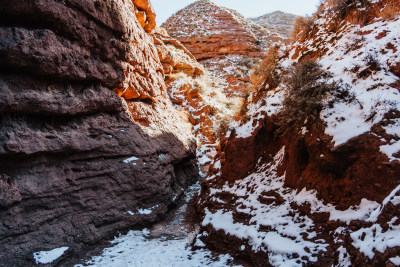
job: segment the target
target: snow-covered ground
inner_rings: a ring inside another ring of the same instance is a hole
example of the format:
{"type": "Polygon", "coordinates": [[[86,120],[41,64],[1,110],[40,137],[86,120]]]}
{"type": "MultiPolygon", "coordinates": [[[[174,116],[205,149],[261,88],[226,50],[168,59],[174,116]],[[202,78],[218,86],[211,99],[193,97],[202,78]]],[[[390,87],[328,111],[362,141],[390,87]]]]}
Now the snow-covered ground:
{"type": "Polygon", "coordinates": [[[116,238],[111,242],[114,246],[104,250],[102,255],[94,257],[83,265],[75,265],[75,267],[89,266],[108,267],[112,266],[117,267],[135,266],[140,267],[160,266],[164,267],[169,266],[179,266],[183,267],[196,266],[238,266],[232,264],[232,258],[228,255],[213,255],[209,250],[201,249],[193,251],[190,246],[195,236],[191,234],[185,238],[177,239],[170,239],[166,236],[157,238],[152,238],[149,236],[150,232],[147,228],[141,231],[131,231],[127,234],[116,238]]]}
{"type": "MultiPolygon", "coordinates": [[[[162,222],[149,229],[144,229],[140,231],[130,231],[125,235],[121,235],[117,237],[110,243],[110,247],[104,249],[101,255],[95,256],[83,264],[75,265],[74,267],[92,266],[101,267],[158,267],[189,267],[212,266],[216,267],[231,266],[240,266],[233,264],[232,256],[226,255],[218,255],[204,248],[204,244],[197,238],[199,227],[189,226],[185,224],[185,213],[188,207],[188,203],[193,197],[197,195],[200,189],[200,184],[198,183],[189,188],[184,197],[184,202],[176,210],[172,217],[172,221],[162,222]],[[197,249],[193,251],[193,243],[197,249]]],[[[49,259],[42,256],[41,261],[49,259]]]]}

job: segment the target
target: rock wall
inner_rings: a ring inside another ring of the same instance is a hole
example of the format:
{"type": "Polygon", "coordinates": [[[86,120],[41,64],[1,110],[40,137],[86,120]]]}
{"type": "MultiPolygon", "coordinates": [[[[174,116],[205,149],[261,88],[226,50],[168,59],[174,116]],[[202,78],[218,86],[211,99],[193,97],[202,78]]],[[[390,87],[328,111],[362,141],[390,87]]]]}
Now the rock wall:
{"type": "MultiPolygon", "coordinates": [[[[0,20],[0,198],[0,266],[29,266],[34,264],[32,253],[62,247],[70,247],[64,255],[70,258],[84,257],[87,250],[105,242],[116,234],[129,228],[145,226],[161,218],[181,195],[184,187],[196,180],[198,171],[194,162],[196,143],[190,124],[183,122],[179,114],[173,107],[165,91],[163,69],[151,36],[146,33],[152,31],[153,19],[150,6],[121,0],[93,1],[18,0],[14,1],[1,1],[0,20]],[[138,12],[145,12],[147,17],[139,23],[138,12]]],[[[62,264],[63,258],[53,264],[62,264]]]]}

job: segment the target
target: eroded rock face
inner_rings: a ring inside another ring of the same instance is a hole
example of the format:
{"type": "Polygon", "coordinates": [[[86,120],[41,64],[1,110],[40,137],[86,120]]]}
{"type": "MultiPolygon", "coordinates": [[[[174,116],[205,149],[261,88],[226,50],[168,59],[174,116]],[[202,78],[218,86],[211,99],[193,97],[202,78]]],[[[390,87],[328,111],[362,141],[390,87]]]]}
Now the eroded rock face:
{"type": "Polygon", "coordinates": [[[193,125],[198,145],[197,150],[197,155],[201,169],[204,174],[207,172],[208,165],[215,154],[215,147],[217,142],[226,129],[229,120],[234,114],[234,110],[239,110],[241,103],[240,99],[231,98],[229,99],[224,95],[221,84],[212,77],[209,73],[183,45],[176,39],[168,35],[165,29],[157,27],[153,34],[154,41],[162,64],[164,69],[166,87],[170,98],[175,107],[179,110],[182,117],[193,125]]]}
{"type": "Polygon", "coordinates": [[[151,33],[156,26],[156,15],[149,0],[132,0],[133,3],[135,7],[135,13],[139,22],[146,32],[151,33]]]}
{"type": "MultiPolygon", "coordinates": [[[[32,1],[2,1],[0,13],[0,103],[0,252],[1,264],[8,266],[25,266],[34,265],[32,253],[67,246],[69,258],[84,257],[87,249],[106,241],[118,232],[134,227],[142,227],[159,219],[182,193],[184,187],[196,179],[198,171],[194,163],[196,144],[191,125],[182,121],[166,95],[163,72],[152,37],[147,34],[135,16],[135,10],[146,11],[149,18],[149,6],[134,5],[129,1],[116,0],[110,1],[66,1],[36,0],[32,1]],[[141,213],[139,209],[147,209],[152,212],[141,213]]],[[[152,19],[145,20],[144,29],[151,31],[152,19]]]]}
{"type": "Polygon", "coordinates": [[[161,27],[157,27],[153,34],[154,39],[154,43],[157,49],[159,57],[164,69],[164,73],[168,76],[170,74],[183,73],[191,77],[196,77],[204,74],[205,72],[204,68],[198,63],[196,59],[192,54],[181,42],[174,38],[170,36],[166,30],[161,27]]]}

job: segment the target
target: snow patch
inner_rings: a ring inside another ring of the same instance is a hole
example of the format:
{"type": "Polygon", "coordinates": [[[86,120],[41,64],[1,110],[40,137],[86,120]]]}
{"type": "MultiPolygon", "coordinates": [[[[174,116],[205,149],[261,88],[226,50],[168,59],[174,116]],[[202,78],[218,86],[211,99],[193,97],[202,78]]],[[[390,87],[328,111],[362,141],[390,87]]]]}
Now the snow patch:
{"type": "Polygon", "coordinates": [[[136,165],[137,163],[133,161],[137,161],[140,159],[134,156],[132,157],[131,157],[127,159],[126,159],[122,162],[127,164],[130,163],[133,165],[136,165]]]}
{"type": "Polygon", "coordinates": [[[36,264],[47,264],[51,263],[61,257],[69,248],[70,247],[59,247],[61,248],[56,248],[52,250],[48,251],[42,251],[33,253],[33,256],[35,260],[36,264]]]}
{"type": "Polygon", "coordinates": [[[347,249],[342,246],[340,246],[337,251],[339,252],[338,261],[338,265],[336,265],[334,266],[341,267],[350,267],[352,266],[351,257],[350,259],[350,254],[348,254],[347,249]]]}
{"type": "Polygon", "coordinates": [[[388,259],[396,266],[400,266],[400,256],[397,256],[395,257],[388,259]]]}
{"type": "Polygon", "coordinates": [[[389,228],[385,233],[379,224],[375,224],[370,227],[363,228],[350,234],[353,241],[352,245],[360,250],[363,254],[371,259],[373,259],[375,255],[375,251],[382,253],[384,253],[386,249],[400,246],[400,225],[393,225],[399,219],[395,216],[389,223],[389,228]]]}
{"type": "MultiPolygon", "coordinates": [[[[139,209],[138,208],[137,213],[143,215],[148,215],[152,213],[154,209],[158,208],[159,206],[160,205],[156,205],[150,208],[144,209],[139,209]]],[[[133,215],[137,214],[131,211],[127,211],[128,214],[133,216],[133,215]]]]}

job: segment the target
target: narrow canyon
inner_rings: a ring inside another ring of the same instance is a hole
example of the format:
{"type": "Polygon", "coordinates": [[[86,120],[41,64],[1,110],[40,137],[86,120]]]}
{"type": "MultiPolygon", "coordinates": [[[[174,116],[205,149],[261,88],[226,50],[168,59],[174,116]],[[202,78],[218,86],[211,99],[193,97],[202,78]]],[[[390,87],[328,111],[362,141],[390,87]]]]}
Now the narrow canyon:
{"type": "Polygon", "coordinates": [[[248,19],[235,10],[220,6],[209,0],[195,1],[174,14],[160,26],[150,0],[0,0],[0,266],[344,266],[400,266],[400,6],[398,0],[322,0],[314,14],[304,17],[279,11],[248,19]]]}

